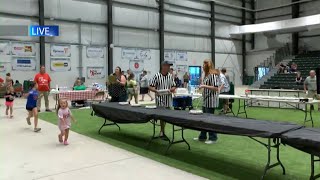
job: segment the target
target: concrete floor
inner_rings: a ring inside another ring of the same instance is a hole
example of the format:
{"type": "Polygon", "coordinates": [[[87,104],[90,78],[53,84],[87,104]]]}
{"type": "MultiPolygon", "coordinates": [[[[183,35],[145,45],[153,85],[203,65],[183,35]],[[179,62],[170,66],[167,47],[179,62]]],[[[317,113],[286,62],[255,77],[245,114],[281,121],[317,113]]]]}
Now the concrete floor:
{"type": "MultiPolygon", "coordinates": [[[[33,133],[33,126],[28,126],[25,119],[27,113],[25,109],[25,99],[16,99],[14,107],[14,118],[10,119],[5,116],[4,100],[0,98],[0,135],[1,139],[0,158],[0,180],[29,180],[33,179],[50,180],[68,180],[72,179],[81,180],[129,179],[133,180],[150,179],[156,180],[165,179],[183,180],[192,179],[204,179],[200,177],[168,166],[115,147],[73,132],[70,135],[70,145],[66,146],[59,144],[57,139],[58,129],[55,125],[39,120],[39,126],[43,130],[39,133],[33,133]]],[[[244,90],[248,87],[236,87],[236,94],[244,94],[244,90]]],[[[54,108],[54,100],[50,96],[50,108],[54,108]]],[[[146,95],[146,104],[151,103],[149,97],[146,95]]]]}
{"type": "MultiPolygon", "coordinates": [[[[73,132],[70,135],[70,145],[66,146],[59,144],[57,139],[58,129],[55,125],[43,121],[39,121],[39,125],[43,130],[39,133],[33,133],[33,126],[28,126],[25,119],[26,115],[25,104],[25,99],[15,99],[14,118],[10,119],[4,116],[4,100],[0,98],[0,135],[1,139],[0,158],[0,180],[29,180],[33,179],[50,180],[84,180],[129,179],[133,180],[150,179],[172,179],[176,180],[197,179],[204,179],[194,175],[168,166],[110,145],[73,132]]],[[[51,97],[51,107],[54,107],[54,102],[51,97]]]]}

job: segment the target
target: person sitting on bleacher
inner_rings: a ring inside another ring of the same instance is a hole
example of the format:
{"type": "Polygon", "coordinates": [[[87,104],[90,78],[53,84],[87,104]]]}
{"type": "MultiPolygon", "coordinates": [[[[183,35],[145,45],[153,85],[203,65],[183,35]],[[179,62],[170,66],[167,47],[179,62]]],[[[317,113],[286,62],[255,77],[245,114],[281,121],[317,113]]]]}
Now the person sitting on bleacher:
{"type": "Polygon", "coordinates": [[[303,83],[303,79],[301,75],[301,72],[298,71],[296,74],[296,79],[295,80],[297,84],[298,85],[302,85],[303,83]]]}
{"type": "Polygon", "coordinates": [[[290,73],[297,73],[297,64],[293,63],[292,65],[291,63],[291,68],[289,70],[290,73]]]}

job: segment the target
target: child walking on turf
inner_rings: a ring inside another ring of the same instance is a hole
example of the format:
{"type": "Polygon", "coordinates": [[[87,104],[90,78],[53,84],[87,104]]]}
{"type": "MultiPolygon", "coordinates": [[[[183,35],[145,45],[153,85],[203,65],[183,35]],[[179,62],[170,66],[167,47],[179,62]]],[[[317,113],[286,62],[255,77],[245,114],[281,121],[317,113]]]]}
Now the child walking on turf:
{"type": "Polygon", "coordinates": [[[58,136],[59,142],[65,144],[63,145],[68,145],[69,130],[71,126],[71,118],[74,123],[75,121],[75,120],[69,108],[68,107],[68,103],[66,99],[59,99],[58,107],[57,110],[57,114],[59,119],[58,122],[58,126],[61,132],[58,136]]]}
{"type": "Polygon", "coordinates": [[[12,118],[13,116],[13,106],[14,96],[15,98],[14,90],[12,86],[9,87],[8,86],[4,97],[5,98],[6,112],[6,116],[8,116],[9,115],[9,111],[10,109],[10,116],[8,117],[12,118]]]}
{"type": "Polygon", "coordinates": [[[30,88],[32,88],[26,96],[27,96],[27,101],[26,108],[28,112],[28,117],[26,118],[28,125],[31,125],[31,122],[30,120],[33,116],[34,118],[34,132],[38,132],[42,129],[40,128],[38,128],[38,115],[37,102],[39,93],[38,93],[37,89],[38,87],[36,83],[31,83],[30,86],[30,88]]]}

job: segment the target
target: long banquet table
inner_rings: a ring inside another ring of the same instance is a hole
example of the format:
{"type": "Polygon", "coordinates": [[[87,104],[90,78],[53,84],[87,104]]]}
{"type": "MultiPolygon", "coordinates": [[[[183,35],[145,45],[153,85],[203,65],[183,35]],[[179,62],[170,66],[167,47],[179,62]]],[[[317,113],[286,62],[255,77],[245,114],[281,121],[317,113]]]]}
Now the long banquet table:
{"type": "Polygon", "coordinates": [[[284,175],[285,173],[285,168],[280,160],[280,139],[282,134],[302,128],[302,126],[285,122],[276,122],[257,120],[245,119],[236,117],[224,116],[220,116],[209,114],[205,114],[193,115],[186,111],[176,111],[165,109],[147,109],[144,107],[135,107],[119,105],[118,103],[102,103],[91,105],[96,116],[104,118],[105,120],[99,131],[99,133],[104,126],[117,125],[122,123],[144,123],[151,122],[153,125],[153,134],[149,143],[150,144],[152,140],[158,138],[155,136],[156,124],[157,120],[162,120],[173,125],[172,137],[167,148],[167,152],[172,145],[178,143],[186,143],[190,150],[190,147],[184,137],[184,129],[189,129],[209,131],[214,131],[218,133],[233,135],[246,136],[252,139],[267,148],[267,162],[262,177],[263,180],[268,170],[277,166],[281,166],[284,175]],[[277,162],[273,164],[270,164],[271,158],[271,151],[273,147],[276,151],[276,158],[277,162]],[[181,140],[175,141],[175,131],[181,131],[181,140]],[[264,143],[255,137],[266,138],[268,143],[264,143]],[[175,125],[181,127],[181,129],[175,129],[175,125]],[[113,123],[107,123],[108,120],[113,123]]]}

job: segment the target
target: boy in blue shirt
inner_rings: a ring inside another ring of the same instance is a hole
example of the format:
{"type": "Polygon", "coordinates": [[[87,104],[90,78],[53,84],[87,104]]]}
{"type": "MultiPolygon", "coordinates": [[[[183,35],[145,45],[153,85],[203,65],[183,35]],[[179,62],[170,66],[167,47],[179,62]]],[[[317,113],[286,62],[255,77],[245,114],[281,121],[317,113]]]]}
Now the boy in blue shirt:
{"type": "Polygon", "coordinates": [[[32,88],[27,95],[27,99],[26,108],[28,112],[28,117],[26,118],[28,125],[31,125],[30,117],[34,117],[34,132],[38,132],[42,129],[40,128],[38,128],[38,115],[37,102],[39,94],[37,90],[38,87],[36,83],[33,83],[29,85],[32,88]]]}

